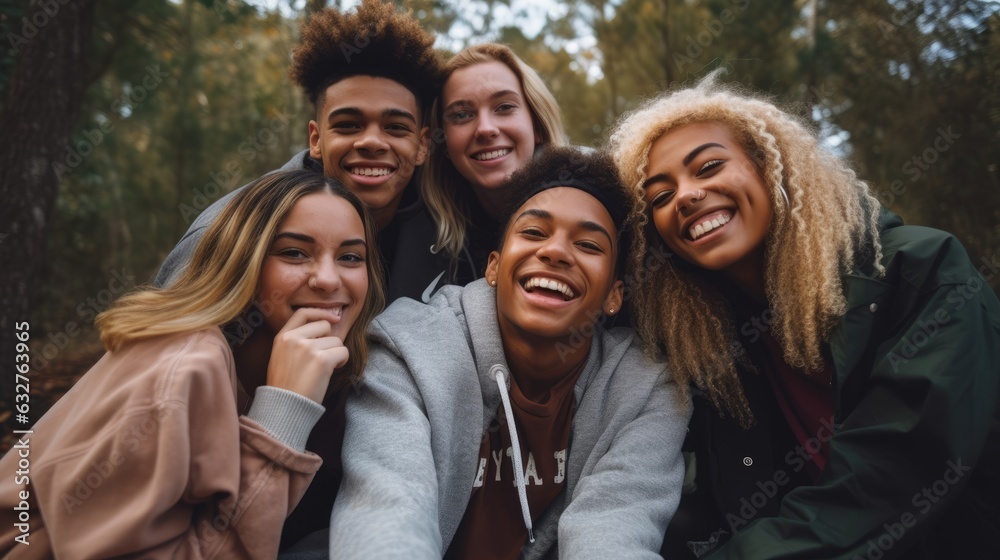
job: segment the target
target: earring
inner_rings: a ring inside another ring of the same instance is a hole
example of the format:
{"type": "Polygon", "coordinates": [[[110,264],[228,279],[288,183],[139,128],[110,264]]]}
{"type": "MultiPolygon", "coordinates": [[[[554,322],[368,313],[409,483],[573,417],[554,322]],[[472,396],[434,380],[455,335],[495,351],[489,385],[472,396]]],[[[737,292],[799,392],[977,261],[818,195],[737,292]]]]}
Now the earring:
{"type": "Polygon", "coordinates": [[[610,309],[609,307],[608,313],[613,315],[615,311],[615,309],[616,308],[612,307],[610,309]]]}
{"type": "Polygon", "coordinates": [[[786,207],[790,208],[790,202],[789,197],[785,188],[784,185],[779,185],[779,189],[786,203],[786,207]]]}
{"type": "Polygon", "coordinates": [[[492,280],[491,282],[490,280],[490,285],[492,286],[496,286],[497,283],[496,280],[492,280]]]}

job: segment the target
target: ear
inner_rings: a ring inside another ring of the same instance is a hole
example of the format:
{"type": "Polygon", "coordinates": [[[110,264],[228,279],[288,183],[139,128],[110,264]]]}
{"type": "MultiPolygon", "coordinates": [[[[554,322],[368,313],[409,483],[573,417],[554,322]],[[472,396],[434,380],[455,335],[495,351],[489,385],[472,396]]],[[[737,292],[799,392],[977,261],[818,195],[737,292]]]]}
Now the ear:
{"type": "Polygon", "coordinates": [[[498,279],[498,271],[500,254],[496,250],[490,253],[485,273],[485,277],[488,283],[492,286],[496,286],[498,279]]]}
{"type": "Polygon", "coordinates": [[[314,119],[309,121],[308,128],[310,149],[309,153],[312,158],[322,161],[322,153],[320,143],[321,136],[319,126],[314,119]]]}
{"type": "Polygon", "coordinates": [[[603,305],[603,311],[610,316],[618,313],[622,308],[623,300],[624,282],[621,280],[615,280],[603,305]]]}
{"type": "Polygon", "coordinates": [[[417,155],[414,164],[416,167],[424,164],[428,155],[430,140],[429,127],[425,126],[420,130],[419,137],[419,145],[417,155]]]}

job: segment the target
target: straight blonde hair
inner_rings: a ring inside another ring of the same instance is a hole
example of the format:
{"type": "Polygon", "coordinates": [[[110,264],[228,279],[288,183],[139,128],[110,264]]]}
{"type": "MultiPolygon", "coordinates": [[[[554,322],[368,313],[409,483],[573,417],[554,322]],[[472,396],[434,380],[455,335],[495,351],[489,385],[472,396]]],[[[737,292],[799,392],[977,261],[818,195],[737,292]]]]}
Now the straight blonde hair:
{"type": "MultiPolygon", "coordinates": [[[[437,227],[436,250],[445,250],[455,264],[459,258],[466,241],[471,190],[468,180],[461,176],[447,157],[445,147],[438,145],[444,141],[441,132],[435,132],[433,136],[435,143],[423,168],[421,179],[421,194],[437,227]]],[[[563,125],[560,109],[554,97],[537,73],[520,59],[508,46],[495,43],[486,43],[468,47],[453,57],[445,64],[442,82],[442,87],[455,71],[478,64],[493,62],[500,62],[509,68],[517,78],[524,94],[536,133],[539,137],[539,148],[546,145],[567,146],[568,140],[563,125]]],[[[432,104],[429,121],[433,131],[443,131],[443,110],[440,92],[432,104]]]]}
{"type": "Polygon", "coordinates": [[[364,225],[368,252],[366,263],[369,282],[368,293],[359,316],[346,337],[345,344],[350,354],[350,360],[336,380],[331,380],[331,391],[361,378],[368,355],[367,326],[386,304],[380,260],[376,247],[374,222],[363,203],[336,180],[310,171],[291,171],[270,174],[258,179],[238,192],[206,230],[198,245],[190,262],[173,284],[165,288],[143,286],[119,299],[97,317],[96,323],[107,351],[113,352],[130,343],[157,336],[192,332],[214,326],[223,326],[236,320],[249,311],[257,292],[264,260],[278,229],[299,199],[311,193],[325,192],[345,199],[356,209],[364,225]]]}

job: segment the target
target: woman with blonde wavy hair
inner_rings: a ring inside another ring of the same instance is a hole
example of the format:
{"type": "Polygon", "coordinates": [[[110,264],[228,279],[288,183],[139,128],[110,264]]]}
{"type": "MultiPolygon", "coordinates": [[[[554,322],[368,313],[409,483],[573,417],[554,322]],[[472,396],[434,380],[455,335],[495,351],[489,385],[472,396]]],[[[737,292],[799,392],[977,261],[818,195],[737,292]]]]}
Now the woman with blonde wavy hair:
{"type": "Polygon", "coordinates": [[[363,371],[369,353],[364,331],[384,304],[378,257],[374,249],[374,224],[363,203],[336,181],[306,170],[265,175],[238,193],[204,235],[189,265],[175,283],[164,289],[142,287],[118,300],[96,320],[108,353],[34,425],[23,441],[29,453],[10,452],[0,462],[1,555],[7,558],[103,558],[124,556],[150,558],[275,558],[285,517],[296,505],[325,460],[340,458],[306,451],[310,431],[363,371]],[[30,478],[16,475],[30,456],[30,478]]]}
{"type": "Polygon", "coordinates": [[[507,195],[501,187],[512,173],[530,161],[538,148],[548,145],[564,146],[568,144],[557,102],[536,72],[526,64],[507,46],[493,42],[468,47],[453,57],[445,64],[442,90],[432,106],[430,120],[435,144],[424,166],[420,191],[437,228],[436,251],[446,251],[453,263],[454,283],[462,285],[482,276],[488,256],[496,247],[502,232],[501,217],[505,209],[507,195]]]}
{"type": "Polygon", "coordinates": [[[903,225],[899,217],[881,208],[868,187],[843,160],[826,150],[810,127],[763,99],[717,84],[713,75],[694,88],[663,94],[623,118],[609,141],[621,173],[647,207],[633,258],[633,312],[640,336],[668,358],[674,376],[694,394],[695,407],[686,448],[691,451],[685,497],[667,533],[664,554],[681,557],[790,559],[996,557],[1000,550],[996,489],[1000,486],[1000,305],[957,240],[943,231],[903,225]]]}

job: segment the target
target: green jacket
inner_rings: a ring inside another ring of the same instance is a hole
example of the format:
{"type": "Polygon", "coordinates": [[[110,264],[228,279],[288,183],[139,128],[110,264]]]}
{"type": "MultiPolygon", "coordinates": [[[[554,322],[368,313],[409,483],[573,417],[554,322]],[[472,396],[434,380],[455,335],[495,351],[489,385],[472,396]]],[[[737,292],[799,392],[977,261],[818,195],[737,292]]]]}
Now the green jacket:
{"type": "Polygon", "coordinates": [[[787,447],[796,445],[763,377],[749,372],[741,377],[757,423],[744,432],[730,419],[723,419],[698,398],[689,438],[696,452],[695,495],[701,494],[701,514],[715,515],[715,532],[683,536],[697,556],[711,552],[710,558],[787,559],[1000,558],[1000,303],[986,281],[999,271],[992,262],[976,267],[956,238],[939,230],[903,225],[899,218],[886,212],[881,237],[887,274],[881,278],[872,270],[860,269],[844,278],[847,312],[830,338],[835,416],[829,431],[829,455],[826,468],[815,484],[796,469],[802,462],[787,447]]]}

